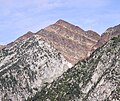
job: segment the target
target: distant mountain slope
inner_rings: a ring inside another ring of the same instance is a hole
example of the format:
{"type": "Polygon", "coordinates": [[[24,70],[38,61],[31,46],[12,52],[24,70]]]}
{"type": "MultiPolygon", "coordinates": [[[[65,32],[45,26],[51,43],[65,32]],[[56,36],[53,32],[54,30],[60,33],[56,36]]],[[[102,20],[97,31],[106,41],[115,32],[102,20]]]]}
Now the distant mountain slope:
{"type": "Polygon", "coordinates": [[[74,64],[80,60],[84,59],[89,56],[89,55],[91,52],[92,47],[97,43],[100,38],[100,36],[95,32],[88,30],[90,31],[85,31],[77,26],[71,24],[63,20],[58,20],[56,23],[49,26],[43,29],[36,33],[37,34],[41,36],[39,37],[43,36],[41,37],[49,42],[64,55],[68,61],[74,64]]]}
{"type": "Polygon", "coordinates": [[[28,101],[120,101],[120,36],[117,37],[112,39],[107,43],[103,46],[98,49],[87,59],[81,62],[79,62],[73,67],[66,72],[56,80],[49,85],[49,84],[45,87],[43,87],[41,91],[35,95],[32,99],[28,99],[28,101]]]}
{"type": "Polygon", "coordinates": [[[119,35],[120,35],[120,24],[118,25],[117,25],[113,27],[108,28],[101,36],[101,37],[98,41],[96,45],[93,47],[96,49],[104,44],[111,39],[111,38],[116,37],[119,35]]]}
{"type": "Polygon", "coordinates": [[[71,67],[71,64],[68,62],[66,60],[58,51],[49,44],[42,39],[37,35],[35,35],[31,37],[21,41],[15,41],[13,45],[0,50],[0,101],[24,101],[28,96],[32,96],[44,86],[49,83],[56,79],[59,76],[69,68],[71,67]]]}

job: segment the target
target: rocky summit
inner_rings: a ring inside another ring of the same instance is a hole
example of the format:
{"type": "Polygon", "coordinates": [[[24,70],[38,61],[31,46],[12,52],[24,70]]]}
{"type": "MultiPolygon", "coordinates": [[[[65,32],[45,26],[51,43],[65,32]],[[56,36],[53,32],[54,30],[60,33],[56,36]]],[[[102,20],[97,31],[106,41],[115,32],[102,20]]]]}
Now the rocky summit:
{"type": "Polygon", "coordinates": [[[4,46],[2,45],[0,45],[0,49],[4,48],[5,47],[11,47],[16,42],[24,41],[26,39],[30,37],[31,37],[36,34],[43,39],[49,43],[61,53],[67,60],[68,61],[74,65],[76,63],[80,60],[82,60],[90,56],[90,55],[94,50],[103,45],[109,40],[114,37],[120,35],[120,25],[119,25],[112,27],[108,28],[101,36],[97,33],[91,30],[85,31],[79,27],[74,25],[70,23],[60,19],[55,23],[35,33],[34,33],[30,31],[25,34],[17,39],[15,41],[8,44],[4,46]]]}
{"type": "Polygon", "coordinates": [[[52,44],[55,48],[59,50],[70,63],[74,64],[78,62],[80,60],[84,59],[89,56],[89,55],[91,52],[92,47],[97,43],[100,38],[100,37],[96,32],[89,30],[90,31],[85,31],[79,27],[71,24],[63,20],[58,20],[56,23],[49,26],[37,32],[36,34],[40,35],[40,37],[41,37],[52,44]]]}
{"type": "Polygon", "coordinates": [[[112,39],[103,46],[92,53],[90,57],[85,60],[82,61],[77,63],[76,65],[71,68],[56,80],[55,80],[50,84],[49,84],[45,87],[41,88],[43,89],[37,93],[33,98],[29,98],[28,101],[120,101],[120,36],[119,36],[112,39]]]}
{"type": "Polygon", "coordinates": [[[85,31],[79,27],[74,25],[70,23],[60,19],[55,23],[43,29],[42,29],[36,33],[30,32],[30,31],[24,35],[20,37],[13,42],[9,43],[6,47],[11,47],[16,42],[20,42],[34,35],[35,34],[39,35],[41,38],[45,40],[58,50],[70,63],[74,64],[78,62],[80,60],[84,59],[88,57],[92,51],[91,51],[94,46],[94,44],[95,46],[100,38],[100,35],[95,32],[91,30],[85,31]]]}
{"type": "Polygon", "coordinates": [[[22,41],[17,41],[10,47],[11,46],[2,49],[1,51],[0,49],[0,101],[24,101],[29,95],[29,97],[32,96],[42,88],[40,87],[43,87],[54,80],[72,66],[69,62],[67,62],[65,58],[54,48],[49,44],[43,40],[37,35],[35,35],[31,37],[22,41]]]}

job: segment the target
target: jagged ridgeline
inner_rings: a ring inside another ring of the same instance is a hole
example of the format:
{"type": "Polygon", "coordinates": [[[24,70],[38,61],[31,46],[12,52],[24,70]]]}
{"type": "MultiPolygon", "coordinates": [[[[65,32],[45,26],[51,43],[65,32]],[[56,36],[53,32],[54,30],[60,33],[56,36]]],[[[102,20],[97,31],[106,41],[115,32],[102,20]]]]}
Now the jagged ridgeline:
{"type": "Polygon", "coordinates": [[[46,84],[51,82],[59,76],[63,74],[69,67],[70,66],[71,67],[69,62],[66,61],[66,60],[56,49],[36,35],[33,36],[23,41],[16,42],[9,47],[4,48],[0,50],[0,101],[24,101],[28,96],[32,96],[41,89],[41,87],[46,85],[46,84]]]}
{"type": "Polygon", "coordinates": [[[30,98],[26,101],[120,101],[120,36],[112,38],[109,42],[108,42],[104,45],[98,49],[87,59],[81,62],[78,62],[75,66],[71,68],[56,80],[44,87],[43,87],[41,91],[36,94],[33,98],[30,98]]]}

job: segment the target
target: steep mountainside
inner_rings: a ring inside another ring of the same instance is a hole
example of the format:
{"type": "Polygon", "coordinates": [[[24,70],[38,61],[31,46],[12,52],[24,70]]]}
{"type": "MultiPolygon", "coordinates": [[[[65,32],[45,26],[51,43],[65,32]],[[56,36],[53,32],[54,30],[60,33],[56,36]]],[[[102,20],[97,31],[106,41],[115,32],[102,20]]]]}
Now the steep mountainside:
{"type": "Polygon", "coordinates": [[[120,101],[120,36],[115,38],[114,38],[107,43],[103,46],[95,51],[89,58],[81,62],[79,62],[73,67],[66,72],[56,80],[49,85],[49,84],[45,87],[31,99],[28,99],[28,101],[120,101]]]}
{"type": "Polygon", "coordinates": [[[95,32],[88,30],[90,31],[85,31],[77,26],[71,24],[63,20],[58,20],[56,23],[49,26],[43,29],[36,33],[37,34],[41,36],[39,37],[43,36],[41,37],[49,42],[51,42],[51,44],[63,54],[68,61],[74,64],[80,60],[84,59],[89,56],[89,53],[91,53],[91,48],[97,43],[100,38],[100,36],[95,32]]]}
{"type": "Polygon", "coordinates": [[[95,49],[101,46],[106,43],[106,42],[112,38],[117,36],[120,35],[120,25],[116,25],[118,26],[111,27],[109,28],[102,34],[100,39],[94,47],[95,49]]]}
{"type": "Polygon", "coordinates": [[[70,67],[71,67],[71,64],[67,62],[63,56],[55,49],[52,47],[37,35],[35,35],[23,41],[15,41],[13,45],[0,50],[0,101],[24,101],[28,96],[32,96],[44,86],[54,80],[64,72],[70,67]]]}

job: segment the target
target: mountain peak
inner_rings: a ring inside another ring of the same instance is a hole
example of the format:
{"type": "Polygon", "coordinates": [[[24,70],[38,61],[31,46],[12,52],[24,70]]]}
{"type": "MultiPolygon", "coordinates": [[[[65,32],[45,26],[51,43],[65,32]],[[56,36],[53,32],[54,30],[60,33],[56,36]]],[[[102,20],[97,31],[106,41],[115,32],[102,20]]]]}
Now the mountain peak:
{"type": "Polygon", "coordinates": [[[55,24],[63,27],[68,29],[72,31],[74,30],[75,32],[84,33],[84,30],[78,26],[74,25],[71,23],[61,19],[59,19],[55,24]]]}
{"type": "Polygon", "coordinates": [[[17,43],[21,42],[37,34],[38,35],[44,39],[48,42],[52,43],[53,46],[60,51],[65,58],[71,63],[74,64],[80,60],[81,60],[87,57],[91,51],[91,47],[93,47],[98,41],[100,37],[96,32],[89,30],[90,31],[85,31],[79,27],[68,22],[62,19],[59,19],[57,22],[51,25],[50,25],[42,30],[38,31],[39,32],[34,33],[30,31],[29,31],[25,34],[15,40],[15,41],[8,44],[7,47],[13,46],[16,42],[17,43]]]}
{"type": "Polygon", "coordinates": [[[63,20],[64,19],[59,19],[55,24],[62,25],[66,24],[69,25],[76,26],[72,24],[67,21],[63,20]]]}
{"type": "Polygon", "coordinates": [[[61,19],[60,19],[55,23],[60,23],[67,22],[65,20],[61,19]]]}
{"type": "Polygon", "coordinates": [[[85,31],[79,27],[72,24],[61,19],[59,20],[54,24],[50,25],[42,30],[36,33],[37,34],[40,36],[44,39],[50,42],[55,48],[59,50],[70,63],[74,64],[80,60],[81,60],[85,58],[89,55],[91,48],[92,47],[95,45],[98,40],[100,36],[96,33],[92,31],[88,31],[88,32],[85,31]]]}
{"type": "Polygon", "coordinates": [[[64,20],[60,19],[54,24],[66,27],[74,26],[74,25],[64,20]]]}

